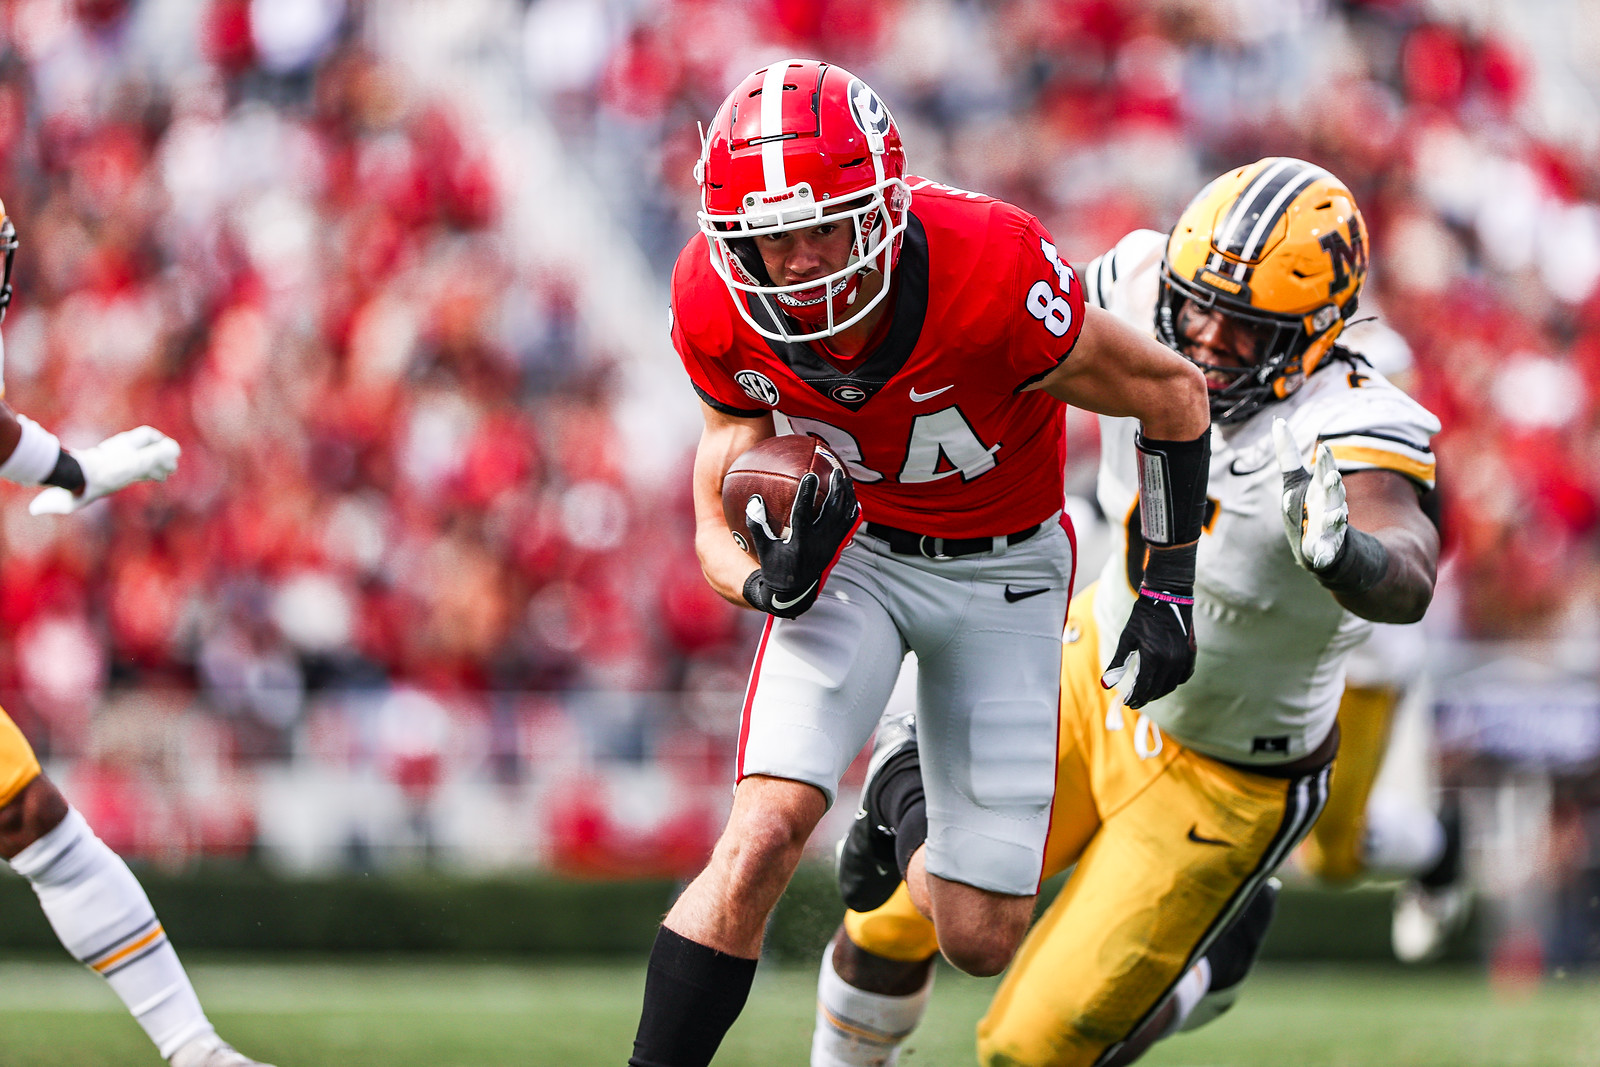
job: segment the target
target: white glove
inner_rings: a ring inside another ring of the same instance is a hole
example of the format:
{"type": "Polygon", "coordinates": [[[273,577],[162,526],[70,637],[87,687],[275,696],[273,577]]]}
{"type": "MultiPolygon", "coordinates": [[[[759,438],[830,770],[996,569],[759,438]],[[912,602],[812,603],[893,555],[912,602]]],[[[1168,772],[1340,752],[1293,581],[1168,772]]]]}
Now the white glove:
{"type": "Polygon", "coordinates": [[[90,448],[71,452],[83,471],[85,485],[81,494],[75,494],[63,487],[54,486],[41,491],[30,503],[30,514],[69,514],[104,496],[140,481],[163,481],[176,469],[181,449],[177,442],[150,426],[141,426],[117,434],[90,448]]]}
{"type": "Polygon", "coordinates": [[[1325,571],[1337,559],[1346,539],[1348,512],[1344,485],[1329,447],[1324,443],[1317,445],[1314,470],[1307,470],[1300,450],[1284,418],[1275,418],[1272,428],[1279,466],[1283,476],[1282,509],[1286,535],[1297,564],[1314,573],[1325,571]]]}

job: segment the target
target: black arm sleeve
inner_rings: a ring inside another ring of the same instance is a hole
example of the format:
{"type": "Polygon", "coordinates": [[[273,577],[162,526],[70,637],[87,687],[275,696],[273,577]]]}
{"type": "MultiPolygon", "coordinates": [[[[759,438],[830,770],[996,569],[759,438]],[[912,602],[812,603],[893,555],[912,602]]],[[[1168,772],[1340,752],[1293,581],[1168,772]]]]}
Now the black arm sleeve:
{"type": "Polygon", "coordinates": [[[1165,441],[1148,439],[1141,433],[1136,436],[1139,470],[1140,511],[1142,532],[1147,544],[1154,548],[1168,547],[1197,541],[1204,525],[1211,448],[1209,427],[1202,435],[1192,441],[1165,441]]]}

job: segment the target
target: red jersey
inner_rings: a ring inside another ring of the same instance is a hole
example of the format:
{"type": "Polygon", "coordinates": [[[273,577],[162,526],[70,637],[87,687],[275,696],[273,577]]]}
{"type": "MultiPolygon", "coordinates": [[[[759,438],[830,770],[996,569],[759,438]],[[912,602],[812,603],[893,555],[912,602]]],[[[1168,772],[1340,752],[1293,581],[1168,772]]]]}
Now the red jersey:
{"type": "MultiPolygon", "coordinates": [[[[772,410],[783,413],[796,431],[818,436],[846,464],[866,520],[949,539],[1006,534],[1043,521],[1063,507],[1064,405],[1041,390],[1021,391],[1053,370],[1070,351],[1080,333],[1084,313],[1081,286],[1038,219],[1002,201],[908,176],[914,196],[880,342],[842,365],[809,344],[768,340],[749,326],[732,303],[734,296],[712,268],[703,236],[692,237],[676,261],[672,281],[672,340],[699,395],[709,406],[735,417],[755,417],[772,410]]],[[[749,307],[758,319],[768,314],[760,300],[749,307]]]]}

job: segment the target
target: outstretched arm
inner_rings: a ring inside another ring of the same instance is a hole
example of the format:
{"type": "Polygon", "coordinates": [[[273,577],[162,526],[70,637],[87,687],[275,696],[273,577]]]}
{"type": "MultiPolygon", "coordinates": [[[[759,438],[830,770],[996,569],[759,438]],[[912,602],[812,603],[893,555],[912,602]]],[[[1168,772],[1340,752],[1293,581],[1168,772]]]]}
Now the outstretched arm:
{"type": "Polygon", "coordinates": [[[1083,330],[1070,354],[1047,376],[1027,388],[1042,389],[1063,402],[1098,414],[1138,418],[1146,438],[1184,442],[1199,437],[1210,425],[1206,385],[1202,373],[1193,363],[1098,307],[1086,306],[1083,330]]]}
{"type": "Polygon", "coordinates": [[[1205,379],[1195,364],[1098,308],[1086,307],[1082,334],[1067,359],[1036,385],[1061,401],[1104,415],[1139,418],[1142,430],[1137,439],[1141,526],[1149,549],[1142,586],[1101,683],[1108,688],[1118,684],[1131,666],[1136,672],[1123,702],[1135,709],[1172,691],[1192,674],[1196,651],[1192,621],[1195,562],[1203,518],[1210,456],[1210,418],[1205,379]]]}
{"type": "Polygon", "coordinates": [[[95,446],[75,453],[63,449],[55,435],[0,400],[0,477],[23,484],[49,486],[30,503],[31,514],[67,514],[137,481],[166,479],[176,468],[180,450],[177,443],[152,427],[142,426],[113,436],[95,446]]]}
{"type": "Polygon", "coordinates": [[[41,484],[63,488],[72,493],[81,493],[85,485],[83,471],[76,458],[60,446],[58,439],[26,416],[18,413],[5,402],[0,400],[0,477],[28,485],[41,484]]]}
{"type": "Polygon", "coordinates": [[[1279,418],[1273,428],[1282,478],[1285,531],[1297,562],[1319,579],[1348,611],[1375,622],[1412,623],[1423,617],[1433,595],[1440,544],[1437,528],[1423,510],[1416,484],[1401,474],[1385,470],[1363,470],[1340,475],[1328,444],[1318,443],[1313,468],[1308,470],[1285,421],[1279,418]]]}
{"type": "Polygon", "coordinates": [[[1375,586],[1363,593],[1334,593],[1339,602],[1353,613],[1373,621],[1403,623],[1420,620],[1431,602],[1435,584],[1440,544],[1439,532],[1421,508],[1416,486],[1403,476],[1385,471],[1360,471],[1344,477],[1351,527],[1369,534],[1384,546],[1387,557],[1386,571],[1375,586]]]}

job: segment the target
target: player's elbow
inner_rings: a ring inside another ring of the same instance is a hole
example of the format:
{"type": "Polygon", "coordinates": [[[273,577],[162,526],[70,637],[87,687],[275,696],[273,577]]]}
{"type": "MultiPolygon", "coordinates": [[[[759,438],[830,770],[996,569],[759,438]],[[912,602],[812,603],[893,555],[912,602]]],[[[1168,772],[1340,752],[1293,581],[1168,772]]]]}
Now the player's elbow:
{"type": "Polygon", "coordinates": [[[1431,585],[1425,589],[1403,590],[1367,616],[1371,621],[1392,624],[1408,624],[1418,622],[1423,618],[1431,602],[1432,590],[1431,585]]]}
{"type": "Polygon", "coordinates": [[[1353,613],[1369,621],[1388,624],[1408,624],[1421,621],[1430,605],[1434,589],[1433,577],[1429,575],[1402,570],[1399,575],[1381,585],[1355,603],[1340,601],[1353,613]]]}
{"type": "Polygon", "coordinates": [[[1204,426],[1210,423],[1208,389],[1204,374],[1198,366],[1186,358],[1179,357],[1173,371],[1172,393],[1181,397],[1192,418],[1204,426]]]}
{"type": "Polygon", "coordinates": [[[1138,414],[1144,436],[1158,440],[1193,441],[1208,430],[1210,423],[1208,392],[1204,375],[1194,363],[1173,352],[1161,363],[1161,372],[1153,381],[1153,387],[1147,391],[1147,402],[1138,414]]]}

